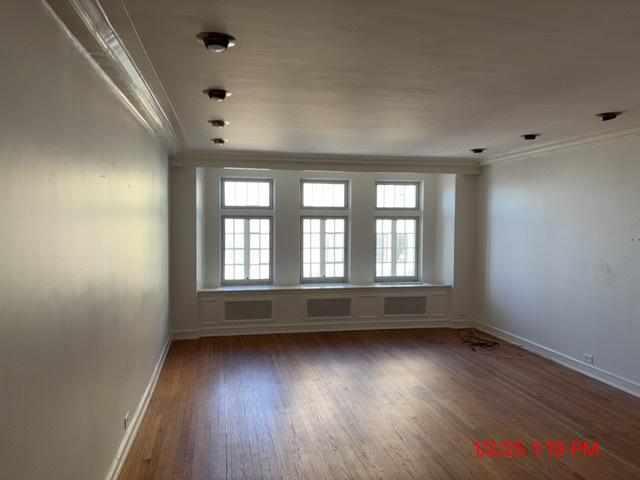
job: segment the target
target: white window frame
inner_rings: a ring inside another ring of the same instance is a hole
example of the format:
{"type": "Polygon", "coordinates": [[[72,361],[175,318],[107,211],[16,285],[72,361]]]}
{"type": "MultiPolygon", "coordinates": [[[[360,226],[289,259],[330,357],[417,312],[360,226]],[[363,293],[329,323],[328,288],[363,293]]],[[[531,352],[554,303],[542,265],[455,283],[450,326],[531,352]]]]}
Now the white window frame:
{"type": "Polygon", "coordinates": [[[273,246],[274,244],[273,217],[268,215],[236,215],[230,214],[221,216],[221,250],[220,254],[221,264],[221,284],[226,286],[237,285],[269,285],[273,283],[273,269],[274,261],[273,254],[274,250],[273,246]],[[250,265],[250,237],[249,220],[254,219],[268,219],[270,223],[269,232],[269,279],[250,279],[246,278],[242,280],[225,280],[225,252],[226,248],[225,223],[225,219],[245,219],[244,238],[244,260],[245,278],[249,271],[250,265]]]}
{"type": "Polygon", "coordinates": [[[300,179],[300,209],[307,210],[334,210],[343,211],[349,209],[349,180],[323,179],[300,179]],[[304,206],[304,183],[331,184],[345,184],[345,190],[344,207],[332,207],[304,206]]]}
{"type": "Polygon", "coordinates": [[[300,218],[300,283],[347,283],[349,276],[349,217],[336,215],[302,215],[300,218]],[[344,221],[344,276],[340,277],[326,277],[322,276],[325,269],[325,219],[343,219],[344,221]],[[321,277],[304,277],[304,219],[317,219],[321,220],[320,240],[320,253],[321,277]]]}
{"type": "Polygon", "coordinates": [[[228,210],[273,210],[274,206],[274,182],[272,178],[250,177],[222,177],[220,181],[220,201],[221,209],[228,210]],[[229,206],[225,204],[225,183],[229,181],[234,182],[259,183],[269,183],[269,187],[270,191],[269,196],[269,206],[255,206],[251,205],[245,206],[229,206]]]}
{"type": "Polygon", "coordinates": [[[411,211],[413,212],[421,210],[421,204],[420,200],[421,196],[421,182],[411,181],[376,181],[374,191],[374,209],[380,211],[411,211]],[[378,207],[377,199],[378,197],[378,185],[416,185],[416,199],[414,208],[394,207],[378,207]]]}
{"type": "Polygon", "coordinates": [[[375,246],[376,252],[376,259],[374,262],[374,281],[378,283],[395,282],[418,282],[420,277],[419,263],[421,249],[420,223],[420,217],[413,215],[385,215],[383,216],[376,216],[374,221],[376,226],[378,220],[392,220],[392,250],[391,254],[392,262],[392,276],[377,276],[376,272],[377,262],[377,228],[376,231],[376,242],[375,246]],[[415,250],[414,269],[415,275],[411,276],[395,276],[396,266],[395,258],[396,246],[395,236],[396,234],[396,220],[405,220],[412,219],[416,221],[415,238],[415,250]]]}

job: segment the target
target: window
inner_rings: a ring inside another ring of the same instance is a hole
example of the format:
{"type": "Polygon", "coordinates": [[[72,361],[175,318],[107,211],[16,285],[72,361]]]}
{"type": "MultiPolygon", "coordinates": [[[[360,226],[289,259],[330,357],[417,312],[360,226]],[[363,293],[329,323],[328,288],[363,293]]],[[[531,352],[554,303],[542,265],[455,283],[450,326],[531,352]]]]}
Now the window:
{"type": "Polygon", "coordinates": [[[346,238],[346,217],[302,217],[302,282],[315,281],[346,281],[346,238]]]}
{"type": "Polygon", "coordinates": [[[415,182],[376,182],[376,209],[408,209],[415,210],[419,208],[418,196],[419,192],[419,184],[415,182]]]}
{"type": "Polygon", "coordinates": [[[223,283],[227,284],[242,283],[270,283],[272,278],[272,270],[271,217],[223,217],[223,255],[224,259],[223,272],[223,283]]]}
{"type": "Polygon", "coordinates": [[[383,280],[417,280],[417,234],[418,218],[400,217],[396,218],[376,218],[376,265],[375,278],[383,280]]]}
{"type": "Polygon", "coordinates": [[[330,181],[308,180],[302,180],[302,208],[339,208],[343,209],[347,208],[347,200],[348,182],[344,181],[330,181]]]}
{"type": "Polygon", "coordinates": [[[222,179],[222,208],[272,208],[272,180],[268,179],[222,179]]]}

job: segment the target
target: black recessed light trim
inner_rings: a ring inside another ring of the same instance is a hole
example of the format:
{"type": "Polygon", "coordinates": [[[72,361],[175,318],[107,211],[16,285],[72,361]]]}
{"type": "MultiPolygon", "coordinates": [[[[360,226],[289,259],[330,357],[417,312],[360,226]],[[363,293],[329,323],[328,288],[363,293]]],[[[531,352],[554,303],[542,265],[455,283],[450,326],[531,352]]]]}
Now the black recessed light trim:
{"type": "Polygon", "coordinates": [[[228,142],[228,139],[224,138],[212,138],[211,140],[214,144],[219,145],[223,145],[228,142]]]}
{"type": "Polygon", "coordinates": [[[222,128],[228,125],[229,125],[230,122],[220,119],[215,119],[207,121],[212,125],[212,126],[218,128],[222,128]]]}
{"type": "Polygon", "coordinates": [[[205,47],[208,50],[219,53],[223,52],[229,48],[233,47],[236,43],[236,39],[232,36],[224,33],[216,32],[202,32],[195,37],[203,42],[205,47]]]}
{"type": "Polygon", "coordinates": [[[213,99],[217,101],[222,101],[231,96],[231,92],[228,91],[224,89],[211,88],[203,91],[203,93],[208,94],[209,98],[213,99]]]}
{"type": "Polygon", "coordinates": [[[529,134],[525,134],[521,136],[524,140],[534,140],[540,136],[540,134],[535,133],[531,133],[529,134]]]}
{"type": "Polygon", "coordinates": [[[616,118],[623,113],[618,111],[619,112],[605,112],[596,114],[595,116],[601,118],[602,121],[607,121],[612,120],[616,118]]]}
{"type": "Polygon", "coordinates": [[[483,153],[486,149],[484,148],[474,148],[470,150],[472,153],[477,154],[483,153]]]}

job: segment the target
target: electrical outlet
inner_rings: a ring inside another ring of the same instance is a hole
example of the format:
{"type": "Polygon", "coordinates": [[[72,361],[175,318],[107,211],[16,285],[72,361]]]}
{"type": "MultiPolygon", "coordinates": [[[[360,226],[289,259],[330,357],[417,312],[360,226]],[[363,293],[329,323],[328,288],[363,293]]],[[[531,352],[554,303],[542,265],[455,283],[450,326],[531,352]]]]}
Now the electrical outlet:
{"type": "Polygon", "coordinates": [[[593,355],[584,353],[586,354],[583,355],[583,359],[585,363],[592,364],[594,363],[594,359],[593,355]]]}
{"type": "Polygon", "coordinates": [[[124,417],[124,421],[123,423],[125,431],[128,427],[129,419],[129,412],[128,410],[124,417]]]}

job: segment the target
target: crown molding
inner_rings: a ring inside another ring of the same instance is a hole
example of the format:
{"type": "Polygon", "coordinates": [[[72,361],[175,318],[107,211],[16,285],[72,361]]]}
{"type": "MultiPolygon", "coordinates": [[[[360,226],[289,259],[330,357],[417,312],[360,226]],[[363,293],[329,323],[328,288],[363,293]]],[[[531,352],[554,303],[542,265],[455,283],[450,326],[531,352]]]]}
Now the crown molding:
{"type": "Polygon", "coordinates": [[[615,141],[640,135],[640,122],[633,123],[595,130],[586,133],[570,136],[530,147],[513,150],[509,152],[484,159],[479,162],[481,166],[517,161],[525,158],[539,156],[562,150],[608,142],[615,141]]]}
{"type": "Polygon", "coordinates": [[[456,173],[474,175],[479,174],[480,166],[476,159],[466,158],[424,157],[382,156],[293,153],[285,152],[235,151],[216,152],[204,150],[189,150],[170,156],[170,166],[177,167],[215,167],[264,168],[280,170],[357,171],[418,173],[456,173]]]}
{"type": "MultiPolygon", "coordinates": [[[[112,25],[99,0],[41,0],[83,55],[89,59],[91,64],[104,78],[108,79],[126,105],[144,126],[157,136],[165,148],[172,154],[187,147],[184,135],[172,107],[162,88],[153,89],[147,81],[122,40],[112,25]]],[[[126,11],[118,17],[131,22],[126,11]]],[[[156,87],[159,82],[153,71],[156,87]]],[[[145,67],[149,73],[150,64],[145,67]]]]}

